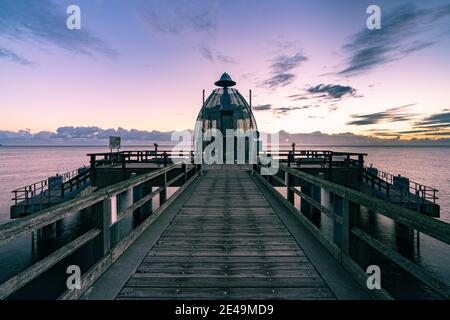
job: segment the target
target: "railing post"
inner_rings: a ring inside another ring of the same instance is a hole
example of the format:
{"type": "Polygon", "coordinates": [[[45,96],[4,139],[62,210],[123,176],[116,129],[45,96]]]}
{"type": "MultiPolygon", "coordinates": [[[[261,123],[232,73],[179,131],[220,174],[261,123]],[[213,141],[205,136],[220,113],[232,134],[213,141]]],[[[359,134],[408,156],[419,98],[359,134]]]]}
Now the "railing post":
{"type": "Polygon", "coordinates": [[[99,235],[99,243],[102,256],[104,256],[109,252],[110,248],[110,236],[111,214],[112,210],[111,205],[111,199],[109,198],[102,201],[98,203],[93,206],[94,212],[94,224],[101,232],[99,235]]]}
{"type": "Polygon", "coordinates": [[[342,248],[345,254],[350,254],[350,247],[351,225],[351,216],[349,208],[349,201],[346,199],[342,199],[341,215],[343,220],[342,225],[342,248]]]}
{"type": "Polygon", "coordinates": [[[329,152],[328,159],[329,169],[329,173],[328,180],[332,181],[332,176],[333,174],[332,169],[333,171],[332,167],[332,163],[333,157],[332,151],[330,154],[329,152]]]}
{"type": "Polygon", "coordinates": [[[122,177],[125,181],[126,177],[126,165],[125,154],[121,153],[123,154],[120,154],[121,161],[122,173],[122,177]]]}
{"type": "Polygon", "coordinates": [[[183,184],[187,182],[187,167],[186,163],[182,163],[182,172],[184,173],[184,177],[183,184]]]}
{"type": "Polygon", "coordinates": [[[91,155],[90,158],[90,162],[91,178],[92,185],[96,186],[95,175],[96,157],[95,155],[91,155]]]}
{"type": "Polygon", "coordinates": [[[165,152],[163,153],[164,161],[164,167],[166,167],[167,166],[168,158],[167,152],[165,152]]]}
{"type": "Polygon", "coordinates": [[[167,197],[167,172],[165,172],[163,176],[163,190],[160,192],[159,197],[160,202],[160,206],[166,201],[167,197]]]}
{"type": "Polygon", "coordinates": [[[287,196],[287,200],[292,204],[294,204],[294,192],[291,188],[295,187],[294,186],[294,182],[293,180],[294,178],[290,173],[286,171],[285,173],[286,177],[287,196]]]}

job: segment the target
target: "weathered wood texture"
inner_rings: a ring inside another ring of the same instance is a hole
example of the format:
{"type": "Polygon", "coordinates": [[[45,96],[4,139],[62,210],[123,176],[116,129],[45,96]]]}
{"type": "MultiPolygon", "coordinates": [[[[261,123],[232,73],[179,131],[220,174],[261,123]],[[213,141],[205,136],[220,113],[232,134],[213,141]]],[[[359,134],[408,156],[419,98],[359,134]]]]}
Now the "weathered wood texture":
{"type": "Polygon", "coordinates": [[[334,295],[291,235],[260,192],[247,171],[237,167],[221,168],[219,170],[209,169],[194,193],[177,215],[118,295],[117,299],[335,299],[334,295]]]}

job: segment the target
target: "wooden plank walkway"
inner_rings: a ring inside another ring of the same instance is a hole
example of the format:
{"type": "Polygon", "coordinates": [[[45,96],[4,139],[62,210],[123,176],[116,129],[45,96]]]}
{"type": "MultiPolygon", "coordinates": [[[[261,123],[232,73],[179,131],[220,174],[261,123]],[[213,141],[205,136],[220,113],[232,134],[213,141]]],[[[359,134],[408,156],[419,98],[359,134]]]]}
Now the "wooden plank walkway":
{"type": "Polygon", "coordinates": [[[197,187],[193,194],[178,213],[120,292],[116,299],[335,299],[333,293],[263,196],[247,171],[235,167],[225,168],[210,168],[197,187]]]}

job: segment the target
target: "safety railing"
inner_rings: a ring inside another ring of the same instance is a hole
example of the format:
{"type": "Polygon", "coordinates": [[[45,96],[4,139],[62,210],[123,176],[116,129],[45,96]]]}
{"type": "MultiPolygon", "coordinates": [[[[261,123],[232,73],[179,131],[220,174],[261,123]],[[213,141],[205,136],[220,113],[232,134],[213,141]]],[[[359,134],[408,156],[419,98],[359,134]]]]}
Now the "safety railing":
{"type": "Polygon", "coordinates": [[[0,285],[0,299],[4,299],[44,273],[57,263],[71,255],[79,249],[95,239],[100,243],[101,259],[88,271],[82,275],[80,290],[69,290],[61,295],[60,299],[71,299],[79,297],[112,263],[118,259],[121,255],[158,217],[167,207],[198,175],[201,166],[181,163],[167,166],[152,172],[134,177],[122,182],[109,186],[87,195],[66,202],[24,218],[0,225],[0,246],[5,245],[18,238],[46,227],[68,216],[88,208],[92,210],[93,225],[91,229],[16,275],[0,285]],[[153,199],[159,194],[160,204],[158,209],[151,214],[117,244],[111,247],[110,230],[113,223],[113,212],[117,212],[117,217],[113,224],[117,223],[153,199]],[[127,208],[119,212],[111,206],[118,203],[111,199],[130,189],[155,180],[159,181],[159,187],[154,191],[144,196],[127,208]],[[181,185],[173,195],[167,198],[167,188],[181,181],[176,185],[181,185]]]}
{"type": "MultiPolygon", "coordinates": [[[[273,175],[261,176],[261,164],[253,165],[253,171],[257,176],[299,219],[318,239],[344,267],[354,275],[356,279],[362,286],[366,287],[367,274],[350,255],[350,244],[358,238],[393,263],[427,285],[444,298],[450,299],[450,289],[444,282],[436,278],[427,270],[408,259],[392,248],[361,229],[357,224],[357,215],[361,205],[369,210],[385,216],[409,228],[425,234],[450,246],[450,224],[435,219],[359,191],[348,188],[290,167],[283,163],[279,165],[279,174],[273,175]],[[339,236],[332,240],[328,239],[318,227],[294,206],[295,197],[299,197],[308,204],[320,215],[324,214],[333,221],[338,232],[339,236]],[[320,199],[315,199],[312,192],[296,188],[299,185],[307,185],[328,191],[334,199],[333,209],[322,205],[320,199]],[[286,198],[271,185],[273,180],[277,181],[277,186],[285,186],[287,194],[286,198]],[[284,179],[279,177],[284,175],[284,179]]],[[[370,294],[378,298],[390,299],[391,295],[385,290],[371,290],[370,294]]]]}
{"type": "Polygon", "coordinates": [[[91,171],[89,167],[86,167],[78,169],[55,176],[57,184],[49,183],[49,179],[44,180],[10,191],[14,194],[12,200],[15,205],[22,203],[25,205],[41,205],[45,203],[48,204],[55,202],[63,198],[67,193],[72,192],[79,188],[89,180],[91,171]]]}
{"type": "Polygon", "coordinates": [[[416,202],[424,203],[428,202],[435,203],[439,199],[437,196],[438,190],[434,188],[417,183],[399,175],[395,176],[391,174],[372,167],[365,167],[364,169],[363,176],[364,182],[373,188],[373,189],[383,193],[388,197],[396,199],[399,203],[412,202],[418,203],[416,202]]]}

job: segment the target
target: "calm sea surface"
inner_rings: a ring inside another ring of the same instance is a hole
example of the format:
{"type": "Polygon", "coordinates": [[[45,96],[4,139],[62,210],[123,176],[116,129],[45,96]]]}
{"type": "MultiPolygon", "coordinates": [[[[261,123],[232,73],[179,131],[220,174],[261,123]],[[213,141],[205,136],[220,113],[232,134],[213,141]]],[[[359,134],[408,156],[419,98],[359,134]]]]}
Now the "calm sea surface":
{"type": "MultiPolygon", "coordinates": [[[[106,148],[96,147],[0,147],[0,224],[9,221],[9,208],[11,204],[12,190],[49,177],[56,174],[70,171],[89,164],[87,153],[108,152],[106,148]]],[[[396,175],[400,174],[409,178],[413,181],[438,189],[439,203],[441,207],[441,219],[450,223],[450,148],[400,147],[313,147],[307,146],[302,149],[316,149],[367,153],[366,165],[372,164],[379,169],[396,175]]],[[[372,216],[368,213],[365,217],[368,228],[374,230],[379,238],[397,248],[409,258],[422,265],[444,281],[450,284],[450,249],[445,245],[422,234],[420,238],[420,250],[410,245],[403,246],[397,236],[397,227],[388,219],[378,215],[372,216]]],[[[0,283],[24,268],[38,258],[30,245],[32,239],[27,237],[10,246],[0,248],[0,274],[0,283]]],[[[83,222],[81,218],[77,218],[77,222],[68,221],[60,227],[69,232],[73,224],[80,226],[83,222]]],[[[131,147],[123,150],[141,150],[146,148],[131,147]]],[[[326,221],[322,221],[322,228],[327,228],[326,221]]],[[[398,290],[408,290],[404,286],[400,286],[398,290]]]]}

